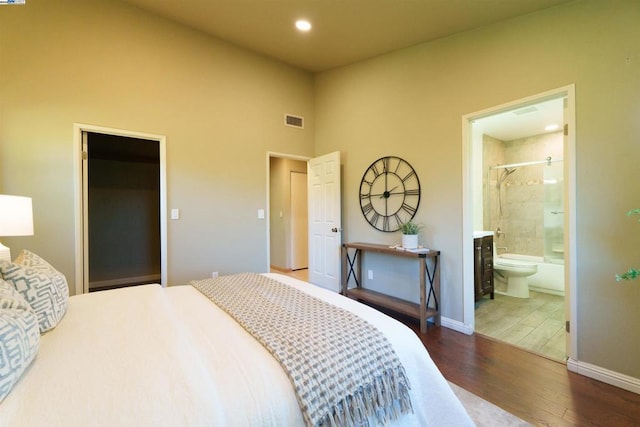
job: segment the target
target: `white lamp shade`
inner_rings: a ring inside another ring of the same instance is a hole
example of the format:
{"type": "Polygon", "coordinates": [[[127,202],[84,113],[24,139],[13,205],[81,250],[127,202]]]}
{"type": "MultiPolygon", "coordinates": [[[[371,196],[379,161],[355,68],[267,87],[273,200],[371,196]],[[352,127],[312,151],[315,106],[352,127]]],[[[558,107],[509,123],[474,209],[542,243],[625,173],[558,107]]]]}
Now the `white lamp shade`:
{"type": "Polygon", "coordinates": [[[32,199],[28,197],[5,195],[0,195],[0,236],[29,236],[34,234],[33,228],[32,199]]]}

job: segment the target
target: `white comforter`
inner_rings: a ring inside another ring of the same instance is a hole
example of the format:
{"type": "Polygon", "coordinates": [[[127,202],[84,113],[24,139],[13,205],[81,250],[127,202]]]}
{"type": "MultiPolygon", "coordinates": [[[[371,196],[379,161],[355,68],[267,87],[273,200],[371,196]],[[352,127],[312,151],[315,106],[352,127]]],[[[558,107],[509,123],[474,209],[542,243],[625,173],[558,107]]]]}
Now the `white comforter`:
{"type": "MultiPolygon", "coordinates": [[[[0,426],[304,426],[292,386],[278,362],[231,318],[191,286],[177,286],[164,289],[156,284],[70,297],[68,312],[57,328],[43,335],[36,360],[0,406],[0,426]]],[[[399,420],[402,426],[461,426],[473,424],[464,409],[414,333],[404,325],[366,306],[315,286],[282,275],[268,274],[274,278],[365,317],[391,341],[408,374],[412,386],[411,397],[415,413],[399,420]]]]}

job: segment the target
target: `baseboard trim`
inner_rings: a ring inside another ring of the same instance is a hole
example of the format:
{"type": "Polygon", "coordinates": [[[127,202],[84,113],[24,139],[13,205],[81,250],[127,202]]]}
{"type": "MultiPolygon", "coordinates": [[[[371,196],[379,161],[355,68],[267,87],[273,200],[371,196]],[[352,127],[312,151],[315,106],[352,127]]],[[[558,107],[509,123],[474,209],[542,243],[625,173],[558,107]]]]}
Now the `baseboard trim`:
{"type": "Polygon", "coordinates": [[[441,319],[441,326],[463,333],[467,335],[472,335],[474,331],[470,326],[458,321],[442,316],[441,319]]]}
{"type": "Polygon", "coordinates": [[[567,361],[568,370],[603,382],[638,394],[640,394],[640,379],[616,372],[594,365],[569,358],[567,361]]]}
{"type": "Polygon", "coordinates": [[[270,265],[270,269],[273,270],[275,270],[282,273],[291,273],[293,270],[289,268],[283,267],[278,266],[270,265]]]}
{"type": "Polygon", "coordinates": [[[107,280],[97,281],[93,281],[89,283],[89,289],[110,287],[119,286],[125,284],[145,282],[155,282],[160,283],[161,278],[161,274],[154,274],[150,275],[129,277],[107,280]]]}

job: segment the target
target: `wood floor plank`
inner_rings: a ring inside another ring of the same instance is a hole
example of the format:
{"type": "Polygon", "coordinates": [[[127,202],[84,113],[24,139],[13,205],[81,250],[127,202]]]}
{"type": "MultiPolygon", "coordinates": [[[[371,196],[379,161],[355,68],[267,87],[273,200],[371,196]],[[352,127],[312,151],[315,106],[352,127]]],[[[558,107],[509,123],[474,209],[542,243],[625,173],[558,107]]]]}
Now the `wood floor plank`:
{"type": "Polygon", "coordinates": [[[544,426],[640,426],[640,395],[568,371],[565,364],[531,353],[516,347],[475,334],[470,336],[449,329],[430,325],[427,334],[421,334],[418,327],[410,320],[394,316],[412,328],[422,341],[445,378],[454,383],[535,425],[544,426]]]}

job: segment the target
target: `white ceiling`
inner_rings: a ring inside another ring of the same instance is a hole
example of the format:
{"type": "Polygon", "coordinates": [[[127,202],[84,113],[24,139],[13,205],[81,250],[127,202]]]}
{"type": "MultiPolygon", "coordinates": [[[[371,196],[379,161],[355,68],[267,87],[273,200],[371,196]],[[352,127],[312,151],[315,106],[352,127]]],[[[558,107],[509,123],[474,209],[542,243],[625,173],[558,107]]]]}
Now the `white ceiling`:
{"type": "Polygon", "coordinates": [[[573,0],[122,0],[128,3],[199,30],[231,43],[312,72],[324,71],[406,47],[558,5],[573,0]],[[305,17],[314,25],[310,33],[301,33],[294,28],[294,20],[305,17]]]}
{"type": "Polygon", "coordinates": [[[478,128],[485,134],[493,137],[502,141],[511,141],[522,138],[552,132],[557,132],[562,129],[564,122],[563,106],[564,102],[563,97],[554,99],[527,106],[520,106],[510,110],[474,121],[474,127],[478,128]],[[559,128],[552,130],[545,130],[545,126],[556,124],[559,128]]]}

